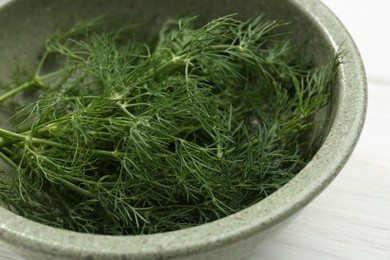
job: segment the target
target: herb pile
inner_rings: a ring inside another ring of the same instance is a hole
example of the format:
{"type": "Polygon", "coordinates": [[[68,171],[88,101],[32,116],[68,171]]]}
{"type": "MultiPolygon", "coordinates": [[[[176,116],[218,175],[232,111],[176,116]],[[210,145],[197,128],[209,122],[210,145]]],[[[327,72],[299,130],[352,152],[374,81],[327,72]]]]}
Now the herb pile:
{"type": "Polygon", "coordinates": [[[0,188],[0,198],[3,204],[24,217],[52,226],[82,232],[117,235],[156,233],[190,227],[215,220],[236,212],[261,200],[285,184],[301,170],[313,152],[306,137],[315,123],[311,117],[327,104],[330,85],[337,71],[338,57],[332,57],[329,62],[320,67],[298,58],[296,48],[288,41],[288,34],[280,35],[279,27],[286,25],[279,21],[266,22],[259,18],[243,21],[227,16],[214,20],[203,26],[198,26],[195,17],[168,21],[162,28],[154,46],[136,43],[129,28],[123,28],[107,31],[98,29],[91,24],[79,24],[65,32],[56,34],[48,39],[37,69],[31,79],[18,85],[10,84],[0,97],[1,105],[18,104],[16,97],[25,92],[36,95],[36,100],[20,105],[11,119],[13,123],[12,129],[0,129],[0,148],[2,159],[15,169],[9,174],[4,170],[0,188]]]}

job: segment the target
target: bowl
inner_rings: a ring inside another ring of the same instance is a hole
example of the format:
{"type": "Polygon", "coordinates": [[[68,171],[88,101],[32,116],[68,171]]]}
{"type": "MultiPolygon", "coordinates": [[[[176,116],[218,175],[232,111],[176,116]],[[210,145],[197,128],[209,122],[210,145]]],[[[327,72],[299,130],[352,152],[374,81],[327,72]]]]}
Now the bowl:
{"type": "Polygon", "coordinates": [[[325,118],[325,124],[318,128],[319,149],[307,165],[290,182],[262,201],[237,213],[216,221],[192,228],[158,234],[131,236],[112,236],[84,234],[53,228],[28,220],[0,207],[0,240],[26,259],[130,259],[134,260],[161,259],[214,259],[241,259],[248,255],[262,241],[280,231],[335,178],[347,161],[357,142],[365,120],[367,98],[365,73],[359,53],[351,37],[335,15],[320,2],[315,0],[224,0],[210,1],[168,0],[164,1],[150,0],[84,0],[80,1],[62,0],[43,0],[39,1],[19,0],[0,0],[0,79],[8,79],[20,61],[32,67],[44,39],[59,27],[74,23],[78,19],[92,17],[105,13],[112,15],[126,15],[140,19],[148,19],[153,21],[147,30],[154,31],[168,18],[197,13],[204,20],[236,12],[242,18],[252,17],[263,13],[265,19],[281,19],[291,22],[290,27],[294,32],[293,37],[296,44],[304,44],[317,64],[341,49],[345,54],[335,83],[331,91],[331,100],[325,111],[320,116],[325,118]]]}

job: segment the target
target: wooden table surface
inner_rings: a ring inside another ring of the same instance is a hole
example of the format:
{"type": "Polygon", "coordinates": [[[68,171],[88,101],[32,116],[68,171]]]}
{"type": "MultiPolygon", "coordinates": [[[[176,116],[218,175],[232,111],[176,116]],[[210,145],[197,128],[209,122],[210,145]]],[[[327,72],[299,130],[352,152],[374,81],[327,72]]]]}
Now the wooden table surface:
{"type": "MultiPolygon", "coordinates": [[[[303,259],[318,260],[322,259],[379,260],[390,260],[390,53],[388,49],[390,45],[390,0],[351,1],[328,0],[322,1],[337,15],[347,28],[356,42],[361,52],[366,68],[368,78],[369,96],[369,105],[366,123],[359,143],[349,161],[334,182],[313,202],[306,208],[294,222],[281,233],[260,245],[254,254],[245,260],[269,259],[274,260],[299,260],[303,259]]],[[[6,248],[0,245],[0,260],[22,260],[6,248]]]]}

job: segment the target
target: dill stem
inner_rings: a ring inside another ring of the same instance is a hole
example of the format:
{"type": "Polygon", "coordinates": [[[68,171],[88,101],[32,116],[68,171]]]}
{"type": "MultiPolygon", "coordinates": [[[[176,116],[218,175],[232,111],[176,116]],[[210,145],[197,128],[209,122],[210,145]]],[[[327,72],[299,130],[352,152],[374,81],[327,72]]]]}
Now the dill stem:
{"type": "MultiPolygon", "coordinates": [[[[70,145],[62,144],[55,142],[43,139],[32,137],[30,135],[26,134],[20,134],[16,133],[3,129],[0,128],[0,136],[4,138],[4,137],[8,137],[14,139],[15,139],[26,142],[51,146],[59,148],[68,149],[74,150],[76,147],[70,145]]],[[[110,157],[117,158],[117,154],[113,151],[107,151],[101,150],[91,149],[92,152],[100,155],[110,157]]],[[[81,149],[87,149],[85,148],[78,148],[81,149]]],[[[1,148],[1,144],[0,142],[0,146],[1,148]]]]}
{"type": "Polygon", "coordinates": [[[64,185],[86,196],[92,198],[96,198],[96,194],[95,196],[93,193],[81,188],[78,186],[62,178],[56,178],[56,180],[60,182],[64,185]]]}
{"type": "Polygon", "coordinates": [[[17,94],[18,93],[23,91],[37,84],[37,82],[35,78],[32,80],[28,81],[9,91],[5,93],[0,96],[0,102],[2,102],[7,99],[17,94]]]}
{"type": "Polygon", "coordinates": [[[42,81],[41,78],[34,77],[33,79],[22,84],[1,95],[0,98],[0,102],[2,102],[14,96],[18,93],[30,88],[37,86],[41,87],[45,87],[45,85],[42,81]]]}
{"type": "Polygon", "coordinates": [[[68,214],[69,214],[70,211],[71,213],[71,209],[68,204],[59,193],[57,189],[56,189],[52,183],[51,182],[51,186],[53,193],[61,204],[63,205],[68,214]]]}
{"type": "Polygon", "coordinates": [[[0,152],[0,159],[1,159],[9,165],[10,167],[17,168],[17,165],[7,156],[2,152],[0,152]]]}
{"type": "MultiPolygon", "coordinates": [[[[35,74],[34,78],[10,90],[4,93],[0,96],[0,102],[2,102],[14,96],[18,93],[33,87],[37,86],[42,88],[46,88],[46,86],[43,81],[59,75],[65,71],[70,69],[68,68],[65,69],[61,69],[48,74],[42,76],[36,75],[35,74]]],[[[74,66],[73,69],[77,69],[77,66],[74,66]]]]}
{"type": "MultiPolygon", "coordinates": [[[[65,178],[72,181],[76,181],[81,183],[85,183],[97,186],[98,184],[99,186],[100,182],[88,180],[88,179],[77,177],[70,175],[65,175],[67,176],[62,176],[65,178]]],[[[116,183],[114,182],[105,182],[105,184],[109,184],[113,185],[116,183]]]]}
{"type": "Polygon", "coordinates": [[[4,129],[0,129],[0,136],[5,137],[10,137],[15,139],[19,139],[26,140],[27,136],[23,135],[10,131],[4,129]]]}
{"type": "Polygon", "coordinates": [[[41,58],[35,73],[35,78],[38,78],[41,70],[44,64],[49,53],[47,50],[46,50],[43,55],[42,58],[41,58]]]}
{"type": "Polygon", "coordinates": [[[155,74],[158,75],[167,73],[171,70],[175,69],[178,66],[183,65],[187,65],[188,62],[190,62],[190,59],[182,59],[181,55],[177,57],[172,59],[165,63],[161,66],[155,70],[155,74]]]}
{"type": "Polygon", "coordinates": [[[136,117],[128,111],[125,105],[121,103],[116,103],[119,108],[127,115],[129,116],[129,118],[135,119],[136,117]]]}
{"type": "Polygon", "coordinates": [[[11,145],[18,142],[19,141],[14,140],[10,140],[4,141],[6,140],[1,140],[0,143],[0,149],[4,149],[4,147],[11,145]]]}
{"type": "Polygon", "coordinates": [[[75,66],[66,67],[62,69],[57,70],[47,74],[40,76],[36,76],[35,79],[42,80],[44,80],[52,78],[61,74],[65,71],[74,70],[78,68],[80,66],[78,65],[73,65],[75,66]]]}

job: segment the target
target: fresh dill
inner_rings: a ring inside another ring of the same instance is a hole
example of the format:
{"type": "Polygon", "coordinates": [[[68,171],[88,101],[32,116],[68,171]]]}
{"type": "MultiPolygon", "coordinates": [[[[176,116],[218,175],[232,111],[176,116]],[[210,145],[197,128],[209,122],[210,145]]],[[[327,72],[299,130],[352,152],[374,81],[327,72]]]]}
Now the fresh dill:
{"type": "Polygon", "coordinates": [[[315,123],[312,116],[327,104],[331,85],[337,71],[339,57],[332,57],[328,63],[318,67],[297,57],[296,46],[277,30],[286,25],[278,21],[265,21],[260,17],[243,21],[226,15],[200,27],[195,17],[167,21],[161,30],[156,43],[138,44],[133,40],[133,33],[129,28],[106,31],[97,29],[90,29],[93,23],[79,24],[65,32],[58,33],[47,39],[42,56],[35,72],[29,80],[10,85],[0,96],[0,103],[4,105],[16,104],[18,108],[11,118],[12,127],[0,129],[0,148],[2,159],[14,170],[4,171],[0,186],[0,198],[3,204],[24,217],[55,227],[82,232],[116,235],[146,234],[181,229],[216,220],[241,210],[261,200],[291,180],[305,165],[314,151],[306,137],[315,123]],[[31,102],[20,102],[17,97],[22,92],[35,90],[36,99],[31,102]]]}

